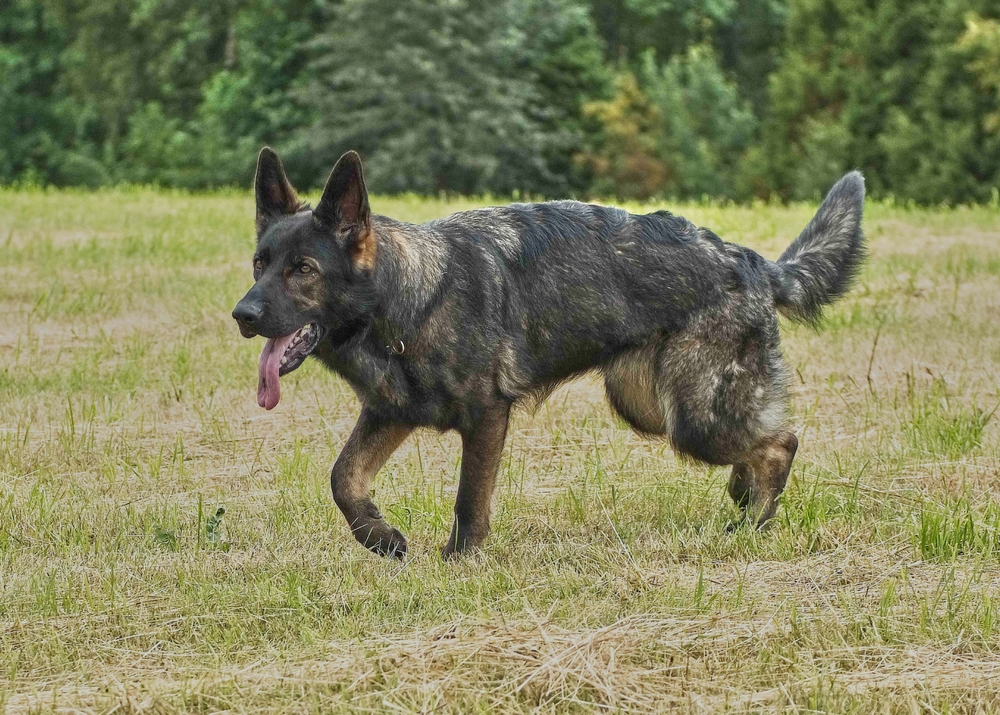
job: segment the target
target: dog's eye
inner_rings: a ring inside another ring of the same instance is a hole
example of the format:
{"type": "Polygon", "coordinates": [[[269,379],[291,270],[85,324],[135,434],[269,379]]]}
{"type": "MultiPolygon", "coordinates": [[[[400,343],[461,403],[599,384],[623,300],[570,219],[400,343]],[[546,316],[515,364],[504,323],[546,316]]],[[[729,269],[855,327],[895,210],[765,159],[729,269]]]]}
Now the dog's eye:
{"type": "Polygon", "coordinates": [[[253,263],[254,274],[255,278],[259,276],[263,269],[263,263],[261,259],[256,259],[253,263]]]}
{"type": "Polygon", "coordinates": [[[298,272],[301,274],[308,274],[314,272],[311,266],[307,264],[301,264],[298,268],[298,272]]]}

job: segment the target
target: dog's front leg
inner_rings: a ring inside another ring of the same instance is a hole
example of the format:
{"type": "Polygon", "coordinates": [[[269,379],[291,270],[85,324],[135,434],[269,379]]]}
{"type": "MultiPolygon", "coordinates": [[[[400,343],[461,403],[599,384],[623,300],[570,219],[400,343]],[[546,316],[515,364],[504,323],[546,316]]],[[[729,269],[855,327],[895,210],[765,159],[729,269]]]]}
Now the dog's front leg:
{"type": "Polygon", "coordinates": [[[366,410],[362,410],[359,420],[332,469],[331,482],[334,499],[347,520],[356,539],[367,548],[379,554],[402,558],[406,555],[407,543],[402,534],[385,521],[371,498],[371,480],[394,451],[412,431],[411,427],[381,421],[366,410]]]}
{"type": "Polygon", "coordinates": [[[503,403],[489,408],[473,429],[463,434],[463,450],[460,481],[455,507],[455,519],[450,538],[442,551],[442,556],[446,559],[481,547],[489,532],[491,502],[496,483],[497,472],[503,451],[511,404],[503,403]]]}

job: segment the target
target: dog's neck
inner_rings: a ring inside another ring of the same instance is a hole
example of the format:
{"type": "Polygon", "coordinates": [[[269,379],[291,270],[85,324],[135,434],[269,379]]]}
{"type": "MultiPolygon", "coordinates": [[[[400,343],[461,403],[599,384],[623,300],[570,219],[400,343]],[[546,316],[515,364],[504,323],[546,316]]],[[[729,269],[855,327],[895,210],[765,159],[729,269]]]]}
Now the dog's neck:
{"type": "Polygon", "coordinates": [[[445,275],[448,253],[445,242],[432,231],[422,226],[407,226],[404,233],[401,223],[376,215],[374,221],[378,243],[375,282],[379,300],[378,317],[403,332],[411,333],[417,329],[438,292],[445,275]]]}

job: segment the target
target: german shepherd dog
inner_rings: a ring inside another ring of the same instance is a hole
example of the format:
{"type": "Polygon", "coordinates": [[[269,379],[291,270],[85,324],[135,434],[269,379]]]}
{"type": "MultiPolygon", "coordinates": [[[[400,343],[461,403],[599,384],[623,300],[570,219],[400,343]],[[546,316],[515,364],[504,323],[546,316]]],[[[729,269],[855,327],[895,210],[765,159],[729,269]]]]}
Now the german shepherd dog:
{"type": "Polygon", "coordinates": [[[312,355],[351,384],[362,405],[359,420],[331,471],[332,494],[359,543],[380,554],[403,558],[407,548],[405,537],[382,517],[371,496],[372,478],[415,427],[458,431],[464,447],[453,528],[442,553],[445,558],[480,548],[489,533],[491,504],[512,406],[542,399],[559,383],[591,370],[600,371],[612,409],[641,435],[668,438],[677,452],[714,465],[733,465],[728,490],[747,522],[760,527],[774,515],[798,445],[787,425],[787,372],[780,350],[776,310],[796,321],[816,322],[823,307],[847,292],[865,255],[861,222],[865,187],[860,173],[848,173],[829,192],[812,221],[775,263],[665,210],[638,216],[616,208],[566,201],[477,209],[415,226],[371,213],[359,155],[349,151],[338,160],[315,209],[299,200],[276,153],[265,147],[259,156],[255,182],[257,247],[253,260],[254,284],[232,312],[243,336],[267,338],[259,362],[258,404],[270,411],[280,402],[279,379],[312,355]]]}

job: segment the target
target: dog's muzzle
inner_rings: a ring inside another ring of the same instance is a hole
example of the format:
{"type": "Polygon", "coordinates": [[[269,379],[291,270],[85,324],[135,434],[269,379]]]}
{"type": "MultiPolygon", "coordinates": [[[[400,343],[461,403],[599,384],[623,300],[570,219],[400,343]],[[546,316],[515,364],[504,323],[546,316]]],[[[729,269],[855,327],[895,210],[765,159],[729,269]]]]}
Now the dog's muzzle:
{"type": "Polygon", "coordinates": [[[257,327],[261,319],[263,311],[262,305],[244,299],[239,302],[232,313],[232,317],[236,320],[242,336],[246,338],[250,338],[255,337],[258,333],[257,327]]]}

